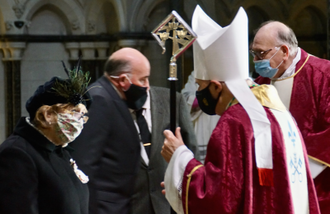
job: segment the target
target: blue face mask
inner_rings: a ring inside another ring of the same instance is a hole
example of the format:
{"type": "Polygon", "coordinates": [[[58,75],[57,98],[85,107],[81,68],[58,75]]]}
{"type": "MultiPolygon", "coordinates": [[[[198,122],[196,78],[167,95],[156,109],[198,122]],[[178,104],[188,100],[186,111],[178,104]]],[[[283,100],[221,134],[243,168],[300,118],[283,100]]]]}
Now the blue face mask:
{"type": "Polygon", "coordinates": [[[270,59],[271,59],[275,56],[278,51],[278,49],[275,54],[269,59],[265,59],[256,61],[254,61],[255,65],[255,69],[257,73],[263,77],[273,78],[276,74],[278,71],[278,67],[283,63],[283,59],[282,61],[276,68],[272,68],[270,65],[270,59]]]}

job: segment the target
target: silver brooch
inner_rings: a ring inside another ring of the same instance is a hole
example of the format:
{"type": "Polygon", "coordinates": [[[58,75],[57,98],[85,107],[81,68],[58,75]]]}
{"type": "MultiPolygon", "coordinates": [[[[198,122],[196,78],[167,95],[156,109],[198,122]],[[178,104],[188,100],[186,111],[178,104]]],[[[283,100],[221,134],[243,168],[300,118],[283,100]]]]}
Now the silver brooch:
{"type": "Polygon", "coordinates": [[[78,167],[75,161],[71,158],[70,161],[71,166],[72,166],[75,173],[82,183],[88,183],[89,179],[87,175],[86,175],[79,169],[78,168],[78,167]]]}

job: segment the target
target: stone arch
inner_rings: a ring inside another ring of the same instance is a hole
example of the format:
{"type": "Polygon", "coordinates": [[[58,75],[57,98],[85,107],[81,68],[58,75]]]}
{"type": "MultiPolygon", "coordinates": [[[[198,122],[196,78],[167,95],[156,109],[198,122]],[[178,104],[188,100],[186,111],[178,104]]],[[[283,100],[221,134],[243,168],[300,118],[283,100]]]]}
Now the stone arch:
{"type": "Polygon", "coordinates": [[[295,33],[301,35],[305,36],[319,34],[326,33],[327,29],[326,30],[327,22],[327,18],[322,12],[322,11],[317,8],[313,6],[308,6],[297,12],[290,18],[290,23],[292,28],[293,28],[295,33]]]}
{"type": "Polygon", "coordinates": [[[134,5],[131,18],[129,21],[129,27],[131,31],[152,31],[168,14],[168,2],[164,0],[150,0],[146,1],[140,0],[135,2],[135,7],[134,5]],[[136,24],[138,23],[142,23],[140,25],[136,24]]]}
{"type": "Polygon", "coordinates": [[[49,10],[57,14],[61,19],[65,25],[67,34],[80,34],[84,32],[85,32],[85,24],[83,11],[72,1],[53,1],[41,0],[32,5],[30,5],[30,7],[26,9],[29,12],[23,17],[27,20],[31,20],[34,15],[41,10],[49,10]]]}
{"type": "Polygon", "coordinates": [[[219,8],[219,12],[215,14],[215,21],[221,26],[226,26],[230,24],[236,13],[238,8],[236,5],[230,4],[228,2],[224,1],[215,1],[214,7],[217,8],[219,8]]]}
{"type": "Polygon", "coordinates": [[[121,0],[94,0],[96,1],[91,1],[87,8],[91,8],[87,12],[87,33],[92,34],[96,34],[105,33],[100,29],[105,29],[107,34],[111,34],[115,32],[122,32],[127,31],[126,18],[125,14],[126,14],[121,0]],[[116,23],[112,23],[108,20],[112,20],[116,23]]]}
{"type": "Polygon", "coordinates": [[[9,33],[15,33],[16,31],[15,27],[14,26],[14,21],[17,20],[17,19],[11,5],[10,6],[9,0],[0,0],[0,6],[1,4],[0,11],[0,34],[5,34],[10,31],[12,31],[9,33]]]}
{"type": "Polygon", "coordinates": [[[262,23],[270,19],[269,15],[263,10],[259,7],[254,5],[246,9],[246,12],[248,16],[248,20],[249,24],[248,23],[249,33],[249,37],[250,41],[252,38],[253,40],[254,32],[260,25],[262,23]]]}
{"type": "Polygon", "coordinates": [[[325,58],[327,57],[327,36],[326,38],[327,32],[327,19],[320,9],[312,5],[310,5],[296,12],[290,19],[289,25],[295,33],[298,39],[299,46],[301,47],[311,54],[319,56],[325,58]]]}
{"type": "MultiPolygon", "coordinates": [[[[289,13],[287,9],[287,6],[281,1],[265,1],[251,0],[242,5],[245,9],[246,11],[250,11],[254,10],[264,17],[262,18],[266,18],[268,19],[264,21],[273,20],[282,21],[287,19],[289,13]]],[[[250,16],[249,15],[249,20],[250,18],[250,16]]]]}
{"type": "Polygon", "coordinates": [[[29,34],[37,34],[35,35],[47,34],[64,35],[71,34],[71,27],[69,21],[63,12],[59,8],[55,7],[52,5],[43,5],[35,11],[29,19],[30,21],[29,26],[26,33],[29,34]],[[58,30],[57,32],[52,31],[52,26],[56,24],[55,28],[63,28],[58,30]],[[39,20],[43,18],[39,16],[45,16],[47,20],[39,20]],[[37,28],[41,30],[36,30],[37,28]]]}
{"type": "Polygon", "coordinates": [[[206,0],[184,0],[184,11],[189,21],[189,26],[191,23],[191,21],[193,13],[197,5],[198,5],[206,12],[204,13],[208,14],[212,19],[217,20],[215,19],[216,15],[216,9],[214,6],[214,1],[206,0]]]}
{"type": "Polygon", "coordinates": [[[0,0],[0,6],[1,4],[0,10],[2,14],[4,22],[5,21],[12,20],[16,19],[14,12],[11,5],[8,3],[11,1],[7,0],[0,0]]]}
{"type": "MultiPolygon", "coordinates": [[[[52,42],[46,43],[44,42],[38,43],[31,42],[33,43],[28,43],[22,57],[21,66],[21,90],[21,102],[21,106],[24,106],[24,103],[33,92],[37,86],[48,80],[53,76],[59,76],[65,78],[66,74],[62,68],[61,59],[68,65],[69,55],[63,43],[59,42],[52,42]]],[[[84,20],[79,5],[73,5],[63,1],[47,1],[43,0],[37,2],[29,7],[25,16],[25,20],[32,20],[31,27],[27,28],[28,34],[41,35],[47,34],[60,35],[78,34],[80,32],[84,32],[84,21],[78,24],[79,28],[75,29],[73,28],[72,21],[76,20],[84,20]]],[[[25,108],[21,108],[21,115],[27,115],[25,108]]]]}
{"type": "Polygon", "coordinates": [[[327,17],[327,10],[328,6],[327,1],[306,1],[294,0],[290,6],[291,7],[295,9],[290,11],[291,13],[290,19],[292,20],[294,16],[296,18],[299,13],[307,8],[311,8],[317,12],[318,12],[320,16],[325,17],[327,17]]]}

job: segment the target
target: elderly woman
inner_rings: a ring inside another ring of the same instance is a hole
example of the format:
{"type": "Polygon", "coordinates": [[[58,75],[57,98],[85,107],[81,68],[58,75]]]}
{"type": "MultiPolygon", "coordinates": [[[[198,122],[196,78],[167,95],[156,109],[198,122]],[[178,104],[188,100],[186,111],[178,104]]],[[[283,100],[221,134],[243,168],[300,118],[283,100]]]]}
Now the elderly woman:
{"type": "Polygon", "coordinates": [[[35,93],[26,103],[26,108],[29,113],[29,117],[24,117],[20,119],[12,135],[1,144],[0,149],[0,214],[7,214],[25,213],[34,214],[83,214],[88,213],[88,200],[89,196],[87,184],[89,178],[79,170],[75,162],[70,155],[70,149],[68,145],[73,140],[80,134],[84,124],[88,118],[86,114],[91,101],[86,90],[89,80],[88,74],[84,74],[81,70],[66,71],[70,79],[65,80],[55,77],[38,88],[35,93]]]}

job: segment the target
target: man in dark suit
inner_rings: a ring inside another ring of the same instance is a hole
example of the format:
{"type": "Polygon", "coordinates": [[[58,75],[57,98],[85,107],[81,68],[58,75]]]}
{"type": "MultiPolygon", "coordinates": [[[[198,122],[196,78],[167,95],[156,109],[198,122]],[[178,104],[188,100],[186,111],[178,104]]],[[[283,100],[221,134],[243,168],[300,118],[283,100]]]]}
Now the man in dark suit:
{"type": "MultiPolygon", "coordinates": [[[[90,214],[119,214],[123,213],[140,214],[170,214],[170,206],[161,192],[160,184],[163,180],[167,164],[163,159],[160,154],[164,139],[163,130],[169,128],[169,89],[149,86],[150,65],[148,59],[137,50],[130,48],[123,48],[113,53],[105,65],[105,75],[90,86],[90,93],[93,99],[93,104],[89,110],[89,121],[79,138],[72,145],[76,151],[72,154],[79,163],[80,168],[89,176],[90,202],[90,214]],[[141,117],[144,122],[145,126],[141,125],[141,117]]],[[[177,124],[181,129],[188,146],[193,152],[197,152],[196,140],[187,107],[181,95],[177,93],[177,124]]]]}

